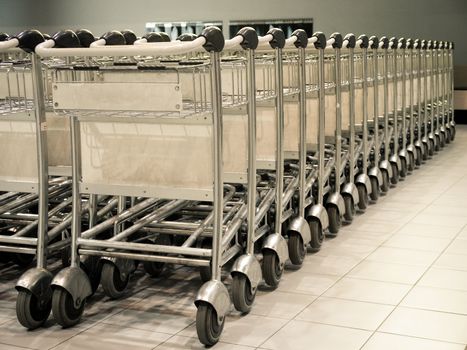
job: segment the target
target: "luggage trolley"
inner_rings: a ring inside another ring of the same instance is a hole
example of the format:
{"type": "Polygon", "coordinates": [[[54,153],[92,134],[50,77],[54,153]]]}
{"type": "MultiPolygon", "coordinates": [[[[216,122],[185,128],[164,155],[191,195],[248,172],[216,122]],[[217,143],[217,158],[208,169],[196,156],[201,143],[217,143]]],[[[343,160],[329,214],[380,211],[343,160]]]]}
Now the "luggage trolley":
{"type": "Polygon", "coordinates": [[[6,52],[5,56],[9,60],[18,56],[28,58],[19,62],[13,61],[4,61],[0,69],[1,89],[1,127],[4,155],[1,160],[1,188],[6,191],[1,197],[0,222],[5,223],[0,236],[0,251],[28,256],[16,255],[18,263],[28,265],[36,256],[36,267],[24,272],[15,286],[19,293],[16,306],[18,321],[27,328],[35,328],[41,325],[48,315],[49,306],[42,294],[42,286],[50,282],[52,275],[47,269],[47,258],[56,253],[62,253],[62,263],[67,264],[67,248],[70,242],[67,231],[71,221],[70,207],[71,203],[71,182],[68,177],[70,168],[67,144],[69,134],[61,119],[47,112],[50,99],[50,68],[60,62],[51,61],[43,62],[33,53],[35,46],[44,40],[42,34],[34,30],[29,30],[21,33],[7,41],[0,43],[0,50],[6,52]],[[20,47],[26,54],[16,54],[20,47]]]}
{"type": "MultiPolygon", "coordinates": [[[[219,54],[225,44],[222,34],[216,27],[205,30],[201,36],[190,42],[178,42],[156,45],[112,46],[104,47],[95,43],[88,49],[54,49],[55,41],[48,41],[36,50],[43,56],[125,56],[146,55],[158,57],[183,55],[203,48],[210,53],[208,60],[181,68],[142,65],[138,73],[132,71],[124,83],[137,82],[132,87],[134,93],[122,101],[118,96],[119,82],[96,84],[92,81],[81,80],[83,76],[64,71],[57,71],[54,93],[54,105],[72,112],[73,178],[81,180],[73,182],[72,265],[58,274],[53,281],[52,309],[56,320],[65,327],[79,322],[86,299],[92,292],[89,280],[84,271],[79,268],[79,254],[105,256],[101,280],[105,289],[114,289],[127,283],[129,273],[135,268],[132,259],[162,263],[176,263],[198,266],[211,266],[211,279],[202,286],[196,299],[198,336],[203,343],[212,344],[218,341],[231,300],[227,290],[220,280],[220,270],[225,263],[242,251],[236,232],[242,222],[239,217],[243,212],[244,203],[234,203],[235,187],[224,185],[222,163],[223,158],[222,123],[223,95],[220,83],[221,76],[219,54]],[[81,192],[104,193],[128,197],[137,197],[136,204],[80,234],[79,200],[81,192]],[[135,234],[147,226],[155,225],[174,214],[203,211],[205,216],[200,224],[193,225],[186,244],[179,246],[166,242],[144,243],[149,237],[135,238],[135,234]],[[130,218],[133,224],[123,228],[108,241],[93,239],[98,232],[130,218]],[[211,227],[212,248],[192,246],[201,235],[209,231],[207,226],[211,227]],[[136,157],[135,150],[145,148],[148,141],[152,141],[154,156],[136,157]],[[147,84],[137,81],[134,75],[142,72],[157,74],[147,84]],[[156,179],[146,179],[140,171],[149,167],[159,169],[156,179]],[[90,101],[86,94],[111,93],[112,98],[90,101]],[[170,155],[171,167],[167,162],[164,148],[168,145],[174,146],[170,155]],[[153,93],[157,87],[159,92],[167,91],[167,95],[155,97],[153,93]],[[77,97],[71,102],[63,97],[71,92],[77,97]],[[187,158],[195,148],[198,159],[187,158]],[[189,88],[200,83],[201,89],[195,96],[196,89],[189,88]],[[121,175],[115,178],[114,161],[121,175]],[[199,167],[199,159],[203,158],[204,168],[199,167]],[[192,170],[180,174],[180,168],[192,170]],[[145,95],[137,86],[144,85],[145,95]],[[125,111],[123,101],[130,104],[125,111]],[[119,110],[113,110],[118,100],[119,110]],[[138,145],[139,134],[143,143],[138,145]],[[150,197],[167,198],[162,200],[150,197]]],[[[112,34],[103,40],[122,44],[112,34]]],[[[243,99],[231,102],[246,104],[243,99]]]]}

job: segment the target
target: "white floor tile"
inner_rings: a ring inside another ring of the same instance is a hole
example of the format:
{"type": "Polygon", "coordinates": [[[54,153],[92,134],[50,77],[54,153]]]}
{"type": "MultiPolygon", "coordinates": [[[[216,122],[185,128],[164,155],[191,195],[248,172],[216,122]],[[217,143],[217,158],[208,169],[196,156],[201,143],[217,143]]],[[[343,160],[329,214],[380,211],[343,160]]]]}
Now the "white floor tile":
{"type": "Polygon", "coordinates": [[[462,270],[467,271],[467,256],[463,254],[449,254],[445,252],[439,257],[433,265],[435,267],[449,269],[462,270]]]}
{"type": "Polygon", "coordinates": [[[438,350],[465,350],[463,345],[418,338],[378,332],[371,337],[362,349],[363,350],[438,350]]]}
{"type": "Polygon", "coordinates": [[[426,273],[421,279],[417,285],[424,286],[435,287],[467,291],[467,271],[454,270],[434,268],[430,268],[426,273]]]}
{"type": "Polygon", "coordinates": [[[420,236],[436,238],[443,238],[452,239],[459,231],[458,227],[453,227],[437,225],[429,224],[423,224],[410,222],[403,226],[398,232],[398,234],[408,235],[415,236],[420,236]]]}
{"type": "Polygon", "coordinates": [[[99,350],[108,348],[114,350],[125,350],[130,348],[136,350],[151,349],[167,340],[171,336],[167,334],[141,330],[120,326],[114,326],[106,324],[99,324],[77,335],[55,347],[54,350],[79,350],[83,349],[94,350],[99,350]]]}
{"type": "Polygon", "coordinates": [[[314,295],[320,295],[324,292],[336,282],[339,278],[339,276],[331,275],[311,274],[307,274],[295,273],[296,271],[284,274],[277,290],[285,292],[298,293],[304,293],[314,295]]]}
{"type": "Polygon", "coordinates": [[[404,299],[400,305],[430,310],[447,312],[467,315],[467,291],[462,291],[447,289],[419,286],[415,286],[404,299]]]}
{"type": "Polygon", "coordinates": [[[418,250],[437,252],[440,252],[445,249],[448,244],[450,243],[450,239],[443,238],[439,238],[423,237],[406,235],[398,233],[388,240],[383,246],[389,247],[418,250]]]}
{"type": "Polygon", "coordinates": [[[333,255],[322,256],[318,255],[308,255],[300,269],[300,274],[321,274],[342,276],[351,270],[355,266],[360,262],[360,259],[351,256],[333,255]]]}
{"type": "Polygon", "coordinates": [[[323,295],[326,296],[353,300],[362,301],[392,305],[396,305],[401,301],[405,294],[409,291],[410,287],[409,285],[358,279],[345,277],[337,283],[323,295]]]}
{"type": "Polygon", "coordinates": [[[388,247],[380,247],[371,254],[365,259],[368,261],[374,261],[386,263],[394,263],[406,265],[423,266],[430,266],[439,254],[435,252],[422,251],[388,247]]]}
{"type": "Polygon", "coordinates": [[[467,344],[467,316],[440,312],[408,308],[402,307],[398,307],[383,324],[379,330],[385,332],[437,340],[456,343],[467,344]]]}
{"type": "Polygon", "coordinates": [[[304,294],[298,296],[294,293],[280,292],[282,291],[258,291],[256,297],[255,302],[251,311],[251,314],[261,316],[265,316],[277,318],[291,319],[295,316],[308,305],[316,299],[316,296],[304,294]]]}
{"type": "Polygon", "coordinates": [[[448,247],[445,252],[445,253],[450,254],[461,254],[466,255],[465,260],[467,265],[467,239],[455,239],[448,247]]]}
{"type": "Polygon", "coordinates": [[[446,226],[456,228],[460,230],[467,222],[467,217],[463,216],[455,216],[437,215],[429,213],[421,213],[414,217],[411,221],[413,223],[428,224],[432,224],[446,226]]]}
{"type": "Polygon", "coordinates": [[[57,345],[85,330],[83,327],[76,327],[65,329],[55,324],[48,323],[46,328],[40,328],[33,331],[28,331],[19,324],[17,320],[12,320],[1,325],[0,330],[0,344],[5,344],[36,349],[48,349],[57,345]]]}
{"type": "Polygon", "coordinates": [[[369,330],[376,330],[393,309],[393,306],[356,301],[346,300],[334,298],[320,297],[298,315],[295,320],[310,321],[327,324],[369,330]]]}
{"type": "Polygon", "coordinates": [[[422,275],[426,269],[426,267],[420,266],[405,265],[388,263],[384,263],[372,261],[363,261],[347,274],[348,277],[359,278],[381,281],[388,282],[410,284],[414,284],[422,275]]]}
{"type": "Polygon", "coordinates": [[[318,350],[355,350],[361,347],[371,334],[371,332],[360,330],[306,322],[300,321],[292,321],[284,327],[260,347],[267,349],[280,350],[288,349],[301,350],[307,350],[311,349],[318,350]]]}

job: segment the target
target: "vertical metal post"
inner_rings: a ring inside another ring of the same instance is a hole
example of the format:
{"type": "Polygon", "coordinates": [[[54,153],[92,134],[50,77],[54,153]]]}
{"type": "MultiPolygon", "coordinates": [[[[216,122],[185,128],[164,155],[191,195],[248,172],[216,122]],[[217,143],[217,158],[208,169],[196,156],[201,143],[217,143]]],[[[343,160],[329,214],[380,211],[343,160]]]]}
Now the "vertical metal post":
{"type": "Polygon", "coordinates": [[[212,264],[211,268],[212,276],[212,280],[221,281],[222,255],[221,245],[223,232],[223,227],[222,223],[223,219],[223,129],[222,106],[221,74],[220,61],[220,53],[212,51],[210,55],[211,73],[210,71],[211,85],[211,94],[213,114],[213,134],[214,148],[213,152],[214,174],[213,199],[213,209],[214,213],[213,228],[212,251],[212,264]]]}
{"type": "Polygon", "coordinates": [[[38,204],[39,210],[37,240],[37,249],[36,253],[37,267],[45,268],[47,264],[46,253],[47,246],[48,216],[48,164],[47,141],[47,125],[45,107],[45,100],[42,73],[42,66],[40,58],[34,53],[31,54],[34,105],[35,111],[35,118],[37,157],[38,162],[37,166],[38,172],[38,192],[39,200],[38,204]]]}
{"type": "Polygon", "coordinates": [[[434,119],[435,117],[435,108],[434,104],[435,96],[435,82],[434,61],[434,50],[431,49],[430,52],[430,104],[431,108],[430,109],[431,131],[434,135],[435,131],[434,119]]]}
{"type": "Polygon", "coordinates": [[[324,169],[325,147],[325,90],[324,57],[324,49],[319,49],[318,64],[318,85],[319,83],[318,92],[318,104],[319,108],[318,129],[318,196],[317,203],[323,206],[324,198],[324,169]]]}
{"type": "Polygon", "coordinates": [[[246,52],[247,59],[246,74],[247,83],[248,105],[248,175],[248,217],[247,221],[248,229],[247,254],[254,254],[255,223],[256,203],[256,123],[256,97],[255,72],[254,51],[249,48],[246,52]]]}
{"type": "Polygon", "coordinates": [[[341,85],[342,81],[341,74],[341,55],[340,48],[335,48],[335,60],[334,64],[335,70],[335,76],[336,108],[336,119],[335,142],[336,146],[335,151],[335,192],[340,193],[341,164],[342,135],[342,112],[341,107],[342,103],[341,98],[341,85]]]}
{"type": "Polygon", "coordinates": [[[397,71],[398,67],[397,62],[397,41],[393,49],[393,106],[394,124],[393,122],[394,130],[393,138],[394,140],[394,148],[393,150],[395,155],[398,155],[399,143],[398,117],[398,100],[397,96],[398,92],[398,86],[397,88],[398,80],[397,71]]]}
{"type": "Polygon", "coordinates": [[[409,69],[409,91],[410,89],[409,103],[410,107],[409,108],[409,118],[410,138],[409,142],[412,146],[414,142],[414,80],[413,82],[414,77],[413,73],[414,69],[413,54],[413,50],[411,47],[409,50],[409,60],[410,64],[409,69]]]}
{"type": "Polygon", "coordinates": [[[406,73],[406,49],[402,47],[402,55],[401,53],[402,61],[402,69],[401,67],[402,75],[401,80],[402,96],[401,101],[402,99],[401,118],[402,141],[402,147],[401,145],[402,151],[406,149],[407,140],[406,115],[406,103],[407,105],[406,96],[406,78],[407,80],[406,73]]]}
{"type": "Polygon", "coordinates": [[[424,50],[423,53],[423,61],[424,67],[423,71],[424,85],[424,104],[423,108],[424,112],[424,136],[428,141],[428,134],[429,136],[428,127],[428,100],[429,96],[428,87],[428,56],[426,50],[424,50]]]}
{"type": "Polygon", "coordinates": [[[353,183],[355,178],[355,83],[354,50],[353,48],[349,48],[349,103],[349,122],[350,138],[349,142],[350,154],[349,152],[351,162],[349,172],[350,181],[353,183]]]}
{"type": "Polygon", "coordinates": [[[299,146],[299,185],[300,189],[299,200],[299,210],[298,215],[304,218],[305,212],[305,200],[306,178],[306,164],[307,142],[306,138],[307,130],[307,121],[306,98],[306,81],[305,58],[305,48],[298,48],[298,56],[299,60],[298,65],[299,91],[299,103],[300,123],[299,146]]]}
{"type": "Polygon", "coordinates": [[[445,59],[445,54],[444,45],[443,47],[440,51],[441,61],[440,65],[441,67],[440,75],[441,73],[441,126],[444,131],[445,125],[445,115],[446,111],[445,104],[446,98],[445,100],[446,94],[446,80],[445,59]]]}
{"type": "Polygon", "coordinates": [[[388,161],[389,157],[390,149],[389,124],[388,98],[388,76],[389,72],[388,59],[388,49],[384,47],[383,56],[383,67],[384,71],[383,75],[383,79],[384,89],[383,87],[384,95],[383,103],[384,113],[384,137],[385,135],[384,141],[385,145],[384,156],[384,160],[388,161]]]}
{"type": "Polygon", "coordinates": [[[71,267],[79,267],[80,260],[78,252],[78,246],[77,241],[81,234],[81,198],[79,186],[81,179],[80,134],[78,117],[72,117],[70,122],[71,128],[71,137],[72,159],[72,216],[71,239],[72,237],[71,246],[71,267]]]}
{"type": "Polygon", "coordinates": [[[368,83],[368,59],[367,55],[368,51],[367,48],[362,48],[362,77],[363,99],[363,104],[362,102],[363,110],[363,121],[362,130],[363,146],[362,173],[366,175],[368,168],[369,153],[368,144],[368,83]]]}
{"type": "Polygon", "coordinates": [[[435,114],[434,119],[436,128],[436,132],[439,133],[439,117],[440,113],[439,108],[439,97],[440,93],[439,84],[439,64],[438,49],[434,47],[433,52],[433,59],[435,88],[434,95],[434,110],[435,114]]]}
{"type": "Polygon", "coordinates": [[[421,114],[422,114],[421,104],[422,94],[421,88],[422,74],[422,60],[421,58],[422,52],[420,48],[421,43],[420,41],[419,46],[417,52],[418,56],[417,57],[418,61],[417,74],[418,87],[417,90],[417,108],[418,130],[418,140],[421,140],[422,136],[421,132],[422,124],[421,114]]]}
{"type": "Polygon", "coordinates": [[[97,213],[97,195],[95,194],[91,194],[89,198],[89,208],[88,212],[89,218],[89,228],[91,228],[95,226],[96,225],[97,213]]]}
{"type": "Polygon", "coordinates": [[[454,123],[454,69],[453,62],[454,64],[453,57],[453,46],[452,42],[450,45],[449,56],[450,86],[450,96],[449,100],[450,104],[450,115],[451,115],[450,119],[451,123],[454,123]]]}
{"type": "Polygon", "coordinates": [[[374,162],[376,167],[380,166],[379,165],[380,154],[379,135],[379,83],[378,74],[378,61],[377,48],[372,50],[373,58],[373,86],[374,92],[373,96],[374,102],[374,142],[375,146],[374,155],[374,162]]]}
{"type": "Polygon", "coordinates": [[[275,232],[281,235],[282,227],[283,190],[284,164],[284,110],[283,87],[283,65],[282,48],[275,48],[275,75],[276,97],[276,146],[277,144],[276,152],[276,186],[275,207],[276,211],[275,222],[275,232]]]}

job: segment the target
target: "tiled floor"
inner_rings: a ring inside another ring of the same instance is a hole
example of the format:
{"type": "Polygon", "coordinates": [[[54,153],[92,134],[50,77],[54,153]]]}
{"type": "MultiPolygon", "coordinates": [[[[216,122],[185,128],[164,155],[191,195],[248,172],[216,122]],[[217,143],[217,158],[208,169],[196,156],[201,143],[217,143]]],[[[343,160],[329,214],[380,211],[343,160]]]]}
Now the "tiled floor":
{"type": "MultiPolygon", "coordinates": [[[[214,348],[223,350],[270,349],[340,349],[382,350],[386,349],[465,350],[467,342],[467,151],[467,127],[458,126],[457,140],[384,196],[364,214],[357,217],[352,225],[343,228],[337,238],[327,240],[319,254],[309,254],[301,270],[287,270],[276,292],[261,287],[251,314],[243,317],[234,311],[228,316],[221,342],[214,348]]],[[[162,278],[152,280],[139,272],[133,280],[127,298],[111,302],[99,291],[87,307],[83,321],[78,327],[62,330],[50,319],[44,329],[27,332],[15,320],[15,292],[12,287],[19,271],[4,266],[0,276],[0,350],[25,349],[200,349],[194,324],[196,310],[192,302],[195,294],[201,283],[197,273],[185,268],[172,269],[162,278]]]]}

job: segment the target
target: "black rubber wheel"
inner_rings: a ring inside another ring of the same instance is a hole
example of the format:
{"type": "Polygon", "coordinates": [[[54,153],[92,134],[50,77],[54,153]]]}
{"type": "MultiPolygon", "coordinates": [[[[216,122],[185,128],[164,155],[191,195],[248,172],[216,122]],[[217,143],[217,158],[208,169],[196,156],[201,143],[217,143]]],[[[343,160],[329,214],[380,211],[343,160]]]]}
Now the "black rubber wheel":
{"type": "Polygon", "coordinates": [[[91,289],[93,294],[95,293],[101,281],[102,264],[100,262],[100,257],[96,256],[85,256],[81,264],[82,269],[83,269],[88,277],[89,281],[91,285],[91,289]]]}
{"type": "Polygon", "coordinates": [[[103,288],[105,294],[109,297],[113,299],[117,299],[124,295],[126,289],[129,283],[129,275],[122,277],[118,268],[112,263],[108,262],[104,262],[102,269],[101,280],[101,284],[103,288]]]}
{"type": "Polygon", "coordinates": [[[417,156],[415,163],[415,164],[417,167],[421,166],[422,162],[423,155],[422,154],[422,149],[419,147],[417,147],[415,148],[417,156]]]}
{"type": "Polygon", "coordinates": [[[329,221],[329,225],[328,229],[330,234],[330,236],[337,236],[337,235],[342,224],[341,217],[339,211],[337,207],[333,205],[328,205],[327,210],[329,221]]]}
{"type": "Polygon", "coordinates": [[[390,183],[389,174],[387,170],[386,169],[382,169],[381,171],[382,175],[382,179],[381,190],[383,193],[387,193],[389,190],[390,183]]]}
{"type": "Polygon", "coordinates": [[[450,143],[452,138],[451,133],[451,132],[450,128],[446,128],[445,135],[446,136],[445,139],[445,143],[448,144],[450,143]]]}
{"type": "Polygon", "coordinates": [[[423,154],[423,158],[422,158],[425,162],[428,158],[429,150],[429,147],[427,143],[423,143],[423,145],[422,143],[424,151],[423,154]]]}
{"type": "Polygon", "coordinates": [[[445,133],[440,131],[439,138],[440,136],[440,147],[443,148],[446,146],[446,137],[445,133]]]}
{"type": "Polygon", "coordinates": [[[407,175],[407,161],[405,157],[401,157],[400,159],[401,163],[401,168],[399,172],[399,176],[402,178],[405,178],[407,175]]]}
{"type": "Polygon", "coordinates": [[[359,201],[358,206],[360,210],[365,210],[368,206],[369,200],[367,190],[365,185],[361,184],[357,184],[357,188],[359,196],[359,201]]]}
{"type": "Polygon", "coordinates": [[[271,287],[276,288],[279,284],[283,272],[283,268],[281,268],[279,258],[275,252],[268,249],[263,252],[262,272],[264,281],[271,287]]]}
{"type": "Polygon", "coordinates": [[[232,298],[235,309],[240,312],[245,313],[249,313],[255,300],[256,292],[252,293],[251,288],[250,282],[244,274],[237,273],[233,276],[232,285],[232,298]]]}
{"type": "Polygon", "coordinates": [[[413,153],[412,152],[408,152],[408,171],[412,172],[414,170],[415,166],[415,158],[413,153]]]}
{"type": "Polygon", "coordinates": [[[451,141],[454,141],[456,134],[456,128],[453,124],[451,127],[452,131],[451,132],[451,141]]]}
{"type": "Polygon", "coordinates": [[[312,251],[316,252],[320,250],[321,247],[324,240],[324,233],[321,225],[320,222],[314,219],[308,220],[308,222],[310,227],[311,235],[310,248],[311,246],[312,251]]]}
{"type": "Polygon", "coordinates": [[[303,241],[302,237],[296,232],[289,232],[288,246],[289,258],[292,264],[299,266],[302,265],[306,255],[306,248],[303,241]]]}
{"type": "Polygon", "coordinates": [[[356,214],[356,210],[354,201],[351,195],[344,195],[343,198],[344,198],[345,210],[344,219],[349,223],[353,221],[353,218],[356,214]]]}
{"type": "MultiPolygon", "coordinates": [[[[160,276],[164,270],[164,269],[166,265],[164,262],[144,261],[143,264],[144,269],[150,276],[155,278],[160,276]]],[[[160,235],[154,240],[154,244],[159,245],[172,245],[172,242],[169,235],[160,235]]]]}
{"type": "Polygon", "coordinates": [[[437,152],[440,150],[440,138],[439,134],[434,136],[434,151],[437,152]]]}
{"type": "Polygon", "coordinates": [[[37,328],[43,325],[48,318],[52,308],[51,303],[51,299],[41,305],[37,297],[28,290],[20,290],[17,297],[16,302],[16,312],[17,318],[20,324],[26,328],[32,330],[37,328]]]}
{"type": "Polygon", "coordinates": [[[370,178],[371,188],[372,190],[370,194],[370,197],[372,201],[377,201],[379,197],[380,192],[380,188],[377,177],[371,176],[370,178]]]}
{"type": "Polygon", "coordinates": [[[435,144],[434,139],[429,139],[428,144],[428,154],[429,156],[433,156],[434,154],[435,144]]]}
{"type": "Polygon", "coordinates": [[[399,179],[399,171],[398,167],[396,163],[391,163],[392,171],[391,183],[392,185],[396,185],[398,183],[399,179]]]}
{"type": "Polygon", "coordinates": [[[36,256],[29,254],[25,254],[15,253],[13,254],[12,255],[12,261],[19,266],[24,268],[30,266],[33,261],[35,257],[36,256]]]}
{"type": "Polygon", "coordinates": [[[223,330],[225,321],[225,316],[219,324],[219,321],[216,312],[212,305],[205,303],[201,303],[198,307],[197,311],[196,320],[196,324],[197,334],[199,339],[201,343],[207,346],[212,346],[216,344],[219,340],[221,334],[223,330]]]}
{"type": "Polygon", "coordinates": [[[69,292],[62,288],[56,288],[53,293],[52,300],[52,312],[56,322],[64,328],[72,327],[80,322],[82,315],[84,311],[85,304],[85,300],[81,301],[80,305],[76,308],[72,297],[69,292]]]}

